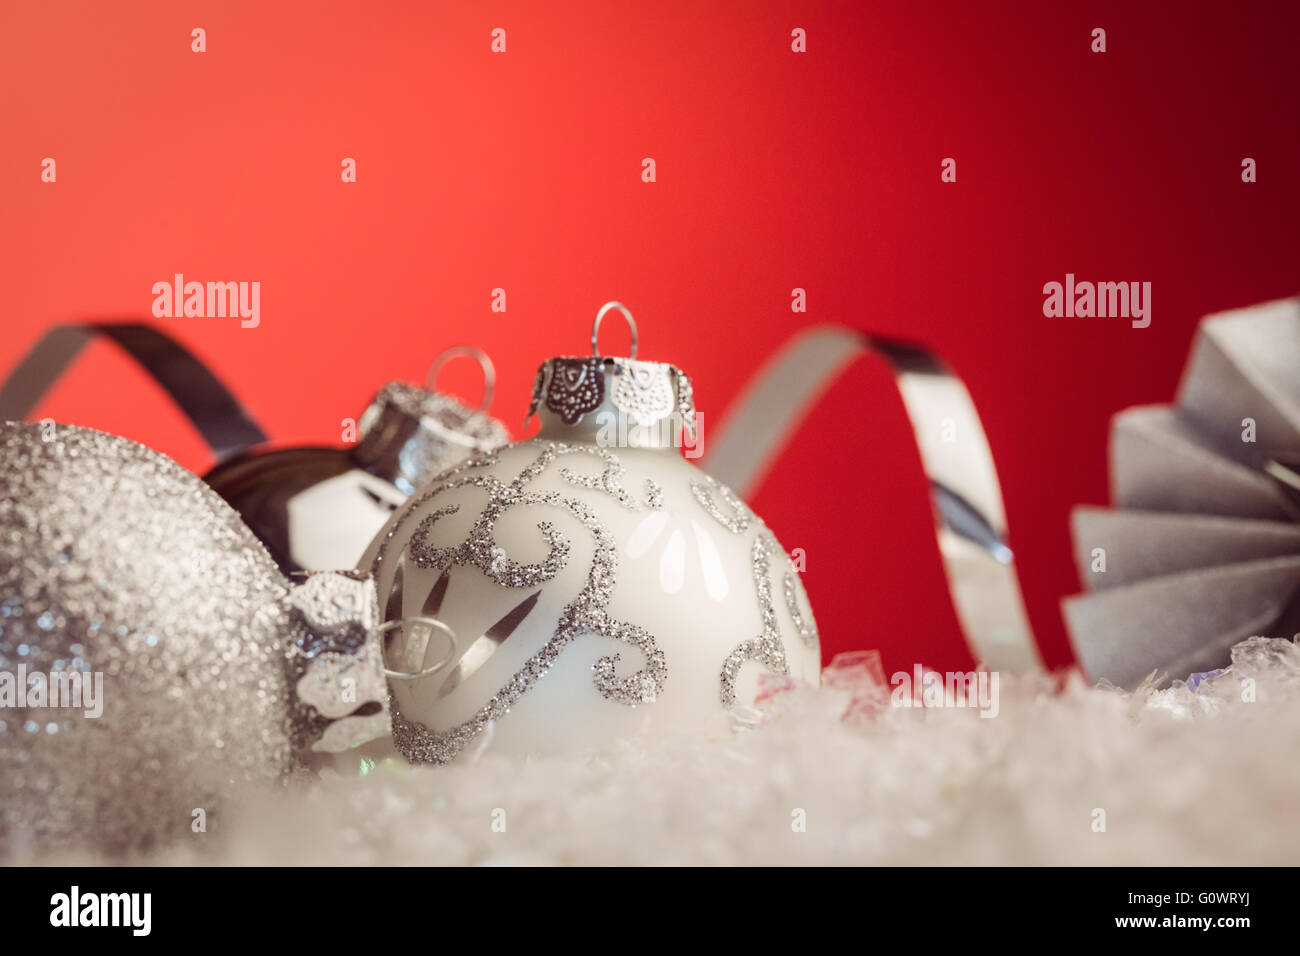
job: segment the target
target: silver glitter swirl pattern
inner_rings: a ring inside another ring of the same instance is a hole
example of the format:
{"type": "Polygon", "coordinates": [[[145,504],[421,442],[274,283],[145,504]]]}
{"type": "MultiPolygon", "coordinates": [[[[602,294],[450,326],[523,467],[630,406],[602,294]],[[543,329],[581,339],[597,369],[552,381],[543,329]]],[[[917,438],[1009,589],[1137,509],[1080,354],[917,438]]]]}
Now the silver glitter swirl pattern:
{"type": "MultiPolygon", "coordinates": [[[[442,764],[454,759],[490,722],[500,718],[547,673],[567,645],[583,634],[605,635],[639,649],[645,662],[640,670],[622,678],[615,672],[620,654],[602,656],[593,665],[593,682],[604,698],[628,705],[654,702],[667,681],[667,663],[653,636],[642,627],[613,619],[607,611],[617,577],[617,542],[596,512],[583,501],[554,492],[529,492],[526,487],[562,456],[580,454],[595,457],[605,465],[603,473],[590,479],[563,468],[561,475],[567,482],[607,493],[626,509],[639,510],[641,506],[621,487],[622,464],[614,453],[597,446],[535,440],[527,444],[538,449],[538,456],[507,484],[494,475],[469,473],[497,460],[495,455],[486,456],[448,474],[436,487],[425,491],[411,510],[454,488],[470,484],[488,492],[489,499],[464,542],[454,548],[437,548],[428,543],[429,532],[438,519],[456,511],[456,505],[437,509],[422,520],[409,542],[408,554],[421,567],[442,571],[454,565],[474,566],[504,588],[530,588],[551,579],[566,565],[570,544],[545,520],[537,528],[551,547],[542,562],[525,565],[503,557],[492,535],[495,524],[508,509],[519,506],[546,506],[568,512],[591,534],[595,549],[585,584],[577,596],[562,609],[551,639],[467,721],[447,731],[436,731],[402,716],[395,701],[391,703],[395,744],[409,761],[442,764]]],[[[379,550],[374,566],[379,568],[397,526],[393,526],[379,550]]]]}
{"type": "MultiPolygon", "coordinates": [[[[625,470],[618,456],[603,446],[563,446],[562,455],[579,451],[597,458],[603,463],[604,469],[597,475],[581,475],[568,468],[561,468],[560,475],[568,483],[574,486],[599,491],[613,498],[623,507],[634,512],[640,511],[642,506],[623,486],[625,470]]],[[[645,506],[655,509],[662,507],[662,491],[653,479],[647,478],[645,484],[647,496],[645,506]]]]}
{"type": "Polygon", "coordinates": [[[693,495],[706,512],[725,528],[734,534],[743,534],[755,519],[752,511],[731,490],[708,475],[701,472],[701,476],[692,480],[690,486],[693,495]],[[731,512],[724,511],[719,505],[714,497],[715,492],[721,497],[731,512]]]}
{"type": "Polygon", "coordinates": [[[653,510],[661,510],[664,508],[662,487],[652,478],[645,478],[646,498],[647,505],[653,510]]]}
{"type": "MultiPolygon", "coordinates": [[[[761,528],[751,547],[751,561],[762,626],[761,636],[738,644],[725,659],[720,678],[720,699],[726,708],[735,703],[735,686],[740,668],[746,661],[756,661],[768,667],[776,674],[787,675],[789,668],[772,599],[770,556],[778,554],[790,561],[769,531],[764,528],[750,509],[730,489],[706,473],[691,481],[691,490],[698,503],[716,521],[733,534],[742,535],[756,522],[761,528]],[[724,510],[717,502],[715,494],[723,500],[729,510],[724,510]]],[[[798,588],[795,570],[791,566],[782,575],[782,588],[785,605],[801,641],[809,648],[819,647],[819,635],[812,617],[805,619],[798,605],[798,588]]]]}
{"type": "Polygon", "coordinates": [[[232,783],[275,779],[291,765],[286,678],[280,636],[287,585],[264,548],[232,509],[201,480],[166,457],[125,439],[77,427],[6,423],[0,431],[0,672],[53,675],[69,671],[102,675],[103,714],[96,719],[75,708],[0,708],[0,856],[11,858],[57,846],[94,847],[109,854],[138,850],[177,839],[201,839],[190,831],[194,808],[219,819],[232,783]]]}
{"type": "Polygon", "coordinates": [[[794,624],[800,640],[809,648],[819,648],[819,633],[814,621],[810,618],[806,621],[798,605],[798,596],[796,572],[792,567],[783,574],[783,593],[788,612],[794,624]]]}
{"type": "Polygon", "coordinates": [[[751,562],[754,582],[759,602],[762,632],[758,637],[744,641],[737,645],[724,660],[720,677],[720,699],[723,706],[729,708],[735,704],[735,685],[741,666],[749,660],[762,664],[779,676],[789,674],[788,662],[781,639],[771,592],[771,570],[768,555],[783,554],[773,535],[763,530],[756,537],[751,548],[751,562]]]}

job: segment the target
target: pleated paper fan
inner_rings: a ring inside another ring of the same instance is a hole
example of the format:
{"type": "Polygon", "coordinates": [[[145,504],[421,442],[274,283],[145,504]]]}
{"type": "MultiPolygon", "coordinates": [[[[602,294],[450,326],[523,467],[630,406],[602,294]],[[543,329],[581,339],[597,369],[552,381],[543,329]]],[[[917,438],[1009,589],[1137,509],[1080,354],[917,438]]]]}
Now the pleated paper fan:
{"type": "Polygon", "coordinates": [[[1254,635],[1289,636],[1300,629],[1300,374],[1300,299],[1286,299],[1203,319],[1174,405],[1136,407],[1116,415],[1111,425],[1110,460],[1113,508],[1078,507],[1071,516],[1075,556],[1087,594],[1066,599],[1063,610],[1076,655],[1089,677],[1132,689],[1154,672],[1162,683],[1228,665],[1231,646],[1254,635]]]}

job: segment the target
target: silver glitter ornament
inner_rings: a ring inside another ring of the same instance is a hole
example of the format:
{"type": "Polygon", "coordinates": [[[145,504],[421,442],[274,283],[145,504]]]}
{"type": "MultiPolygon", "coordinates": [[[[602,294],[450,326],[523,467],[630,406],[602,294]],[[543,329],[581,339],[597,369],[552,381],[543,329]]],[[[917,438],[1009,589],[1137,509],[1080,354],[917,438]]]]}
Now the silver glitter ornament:
{"type": "Polygon", "coordinates": [[[198,478],[164,456],[123,438],[71,426],[4,423],[0,430],[0,858],[19,860],[53,848],[119,854],[197,836],[218,821],[241,784],[277,781],[299,758],[372,739],[387,729],[386,696],[378,646],[374,587],[365,576],[320,575],[292,588],[239,516],[198,478]]]}
{"type": "MultiPolygon", "coordinates": [[[[498,753],[525,754],[601,750],[638,733],[702,732],[731,706],[751,703],[763,671],[818,682],[821,656],[812,613],[792,562],[757,516],[738,498],[682,457],[683,434],[694,443],[696,420],[689,378],[673,365],[635,360],[637,330],[625,308],[612,302],[597,313],[590,356],[552,358],[539,369],[529,414],[542,417],[538,437],[481,455],[435,479],[404,504],[371,546],[360,567],[373,573],[386,621],[421,615],[447,623],[463,639],[449,668],[426,678],[391,682],[394,743],[412,761],[443,763],[486,746],[498,753]],[[632,325],[632,358],[601,357],[595,344],[601,318],[618,308],[632,325]]],[[[398,627],[393,645],[414,639],[414,630],[398,627]]]]}
{"type": "Polygon", "coordinates": [[[423,483],[474,454],[498,447],[510,440],[506,427],[486,413],[494,392],[494,370],[488,355],[475,347],[455,346],[435,357],[424,387],[393,381],[380,390],[357,424],[358,442],[350,448],[308,447],[248,450],[219,464],[204,479],[243,516],[284,572],[351,568],[396,507],[423,483]],[[484,395],[477,411],[453,396],[433,390],[437,374],[446,362],[459,356],[476,358],[484,373],[484,395]]]}

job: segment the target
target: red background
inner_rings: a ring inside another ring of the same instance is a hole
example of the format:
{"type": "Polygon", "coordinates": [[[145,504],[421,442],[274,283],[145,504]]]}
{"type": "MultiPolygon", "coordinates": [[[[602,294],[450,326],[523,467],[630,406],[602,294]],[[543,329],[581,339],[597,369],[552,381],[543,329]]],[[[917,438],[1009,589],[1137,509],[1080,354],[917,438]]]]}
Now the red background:
{"type": "MultiPolygon", "coordinates": [[[[0,3],[0,315],[0,370],[7,370],[52,323],[90,317],[149,318],[154,281],[187,278],[262,282],[261,327],[244,331],[234,319],[159,319],[228,381],[278,443],[338,442],[340,428],[388,378],[420,380],[433,353],[463,339],[490,350],[502,381],[493,411],[517,428],[540,359],[583,350],[593,310],[612,297],[628,303],[642,324],[642,357],[675,361],[693,375],[707,428],[762,359],[802,325],[832,321],[931,344],[967,379],[997,458],[1030,616],[1049,664],[1070,660],[1057,602],[1077,588],[1066,524],[1072,503],[1104,501],[1107,419],[1123,406],[1171,398],[1199,315],[1295,293],[1300,214],[1297,4],[998,4],[645,3],[41,2],[0,3]],[[1122,320],[1044,318],[1041,287],[1070,270],[1082,279],[1152,281],[1152,326],[1138,331],[1122,320]],[[940,160],[957,158],[958,183],[940,183],[940,160]],[[790,313],[792,288],[808,289],[808,313],[790,313]],[[341,158],[357,158],[358,183],[340,182],[341,158]],[[492,28],[506,28],[508,53],[490,53],[492,28]],[[1240,161],[1258,160],[1259,182],[1241,183],[1240,161]],[[1107,29],[1108,53],[1090,52],[1090,31],[1107,29]],[[492,288],[507,289],[508,312],[489,311],[492,288]],[[57,159],[58,183],[40,182],[44,156],[57,159]],[[194,26],[207,29],[207,53],[190,52],[194,26]],[[790,51],[792,28],[807,30],[807,54],[790,51]],[[642,183],[640,161],[655,158],[658,182],[642,183]]],[[[940,669],[969,663],[944,587],[918,455],[884,367],[865,362],[841,380],[753,502],[787,547],[807,550],[807,581],[827,651],[879,646],[890,670],[918,659],[940,669]]],[[[198,438],[155,388],[108,346],[89,349],[37,414],[126,434],[203,471],[210,462],[198,438]]],[[[473,389],[470,371],[450,367],[444,385],[473,389]]]]}

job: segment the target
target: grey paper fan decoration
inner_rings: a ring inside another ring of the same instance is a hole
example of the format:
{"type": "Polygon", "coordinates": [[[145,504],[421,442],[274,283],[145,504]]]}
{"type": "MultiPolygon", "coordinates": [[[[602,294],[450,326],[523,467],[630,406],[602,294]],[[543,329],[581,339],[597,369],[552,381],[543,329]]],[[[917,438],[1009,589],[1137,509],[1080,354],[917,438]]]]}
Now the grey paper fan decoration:
{"type": "Polygon", "coordinates": [[[1131,689],[1155,671],[1166,681],[1228,665],[1231,646],[1254,635],[1289,636],[1300,629],[1300,369],[1300,299],[1287,299],[1207,317],[1202,321],[1175,405],[1133,407],[1114,417],[1109,445],[1113,509],[1078,507],[1072,517],[1075,556],[1087,594],[1065,600],[1064,612],[1077,658],[1089,677],[1131,689]]]}

